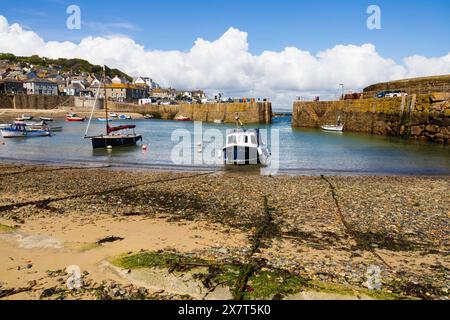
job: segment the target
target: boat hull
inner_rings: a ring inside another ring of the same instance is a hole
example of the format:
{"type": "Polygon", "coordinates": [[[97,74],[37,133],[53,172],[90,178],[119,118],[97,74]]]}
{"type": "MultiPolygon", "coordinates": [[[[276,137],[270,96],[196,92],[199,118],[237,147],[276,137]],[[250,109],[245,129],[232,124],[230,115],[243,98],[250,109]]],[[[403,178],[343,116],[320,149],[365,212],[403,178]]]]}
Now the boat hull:
{"type": "Polygon", "coordinates": [[[329,125],[325,125],[320,128],[325,131],[338,132],[342,132],[344,128],[344,126],[337,126],[329,125]]]}
{"type": "Polygon", "coordinates": [[[9,130],[1,130],[1,135],[2,133],[3,138],[19,138],[40,137],[49,136],[52,134],[48,131],[40,130],[17,131],[9,130]]]}
{"type": "Polygon", "coordinates": [[[137,141],[142,141],[142,136],[138,135],[124,136],[119,136],[121,135],[117,136],[105,136],[91,137],[92,145],[94,149],[106,148],[108,147],[129,146],[136,145],[137,141]]]}
{"type": "Polygon", "coordinates": [[[241,146],[230,146],[223,149],[224,157],[224,163],[227,165],[255,165],[262,164],[260,155],[257,147],[241,146]]]}
{"type": "Polygon", "coordinates": [[[71,122],[81,122],[85,121],[85,118],[68,118],[70,117],[66,118],[66,121],[71,122]]]}

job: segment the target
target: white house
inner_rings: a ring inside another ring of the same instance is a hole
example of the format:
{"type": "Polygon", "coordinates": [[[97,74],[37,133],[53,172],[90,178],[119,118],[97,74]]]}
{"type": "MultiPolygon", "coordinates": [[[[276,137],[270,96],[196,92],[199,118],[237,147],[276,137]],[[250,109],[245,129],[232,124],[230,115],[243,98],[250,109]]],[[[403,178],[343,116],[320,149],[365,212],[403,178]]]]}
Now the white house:
{"type": "Polygon", "coordinates": [[[78,82],[74,82],[64,88],[64,91],[67,96],[79,96],[82,90],[83,91],[86,89],[84,85],[78,82]]]}
{"type": "Polygon", "coordinates": [[[155,82],[149,77],[138,77],[134,79],[134,84],[141,85],[146,85],[151,89],[159,88],[159,85],[155,82]]]}
{"type": "Polygon", "coordinates": [[[122,84],[122,80],[117,76],[116,76],[111,80],[112,82],[112,84],[122,84]]]}
{"type": "Polygon", "coordinates": [[[58,94],[58,85],[55,83],[48,80],[43,79],[39,78],[35,78],[28,80],[24,81],[24,88],[26,89],[26,93],[30,95],[40,95],[57,96],[58,94]]]}

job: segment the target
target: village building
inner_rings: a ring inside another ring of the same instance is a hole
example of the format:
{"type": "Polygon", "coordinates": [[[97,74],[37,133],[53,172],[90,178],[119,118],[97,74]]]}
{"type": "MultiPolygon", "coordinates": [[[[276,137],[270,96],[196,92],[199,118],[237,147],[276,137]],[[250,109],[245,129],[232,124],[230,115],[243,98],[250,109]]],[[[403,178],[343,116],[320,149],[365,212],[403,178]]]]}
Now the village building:
{"type": "Polygon", "coordinates": [[[63,92],[68,96],[80,96],[80,93],[86,89],[86,87],[82,84],[78,82],[75,82],[70,84],[63,89],[63,92]]]}
{"type": "Polygon", "coordinates": [[[58,85],[55,83],[51,81],[43,79],[38,78],[34,78],[30,80],[26,80],[24,83],[24,88],[26,89],[26,93],[30,95],[40,95],[57,96],[59,92],[58,91],[58,85]]]}
{"type": "Polygon", "coordinates": [[[161,87],[149,77],[138,77],[133,79],[133,84],[138,85],[146,85],[151,89],[155,89],[161,87]]]}
{"type": "MultiPolygon", "coordinates": [[[[148,88],[146,87],[120,83],[120,84],[113,83],[106,85],[106,99],[121,102],[136,102],[140,99],[148,97],[148,88]]],[[[96,85],[90,87],[94,95],[97,95],[97,91],[100,89],[99,95],[100,99],[104,97],[104,85],[96,85]]]]}
{"type": "Polygon", "coordinates": [[[2,79],[4,80],[0,80],[0,93],[5,94],[21,94],[25,93],[24,85],[21,81],[13,79],[2,79]]]}
{"type": "Polygon", "coordinates": [[[150,97],[161,99],[167,99],[171,100],[175,99],[177,95],[177,91],[175,89],[169,88],[164,89],[162,88],[154,88],[156,89],[152,89],[150,95],[152,96],[150,97]]]}

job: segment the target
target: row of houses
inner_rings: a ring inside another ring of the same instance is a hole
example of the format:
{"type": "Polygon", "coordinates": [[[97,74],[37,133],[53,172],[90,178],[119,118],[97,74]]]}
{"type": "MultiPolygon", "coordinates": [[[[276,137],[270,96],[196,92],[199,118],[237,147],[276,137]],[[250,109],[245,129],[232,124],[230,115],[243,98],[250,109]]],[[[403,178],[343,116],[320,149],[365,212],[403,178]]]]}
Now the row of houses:
{"type": "Polygon", "coordinates": [[[98,92],[100,97],[104,98],[104,87],[106,87],[106,97],[110,100],[114,100],[124,102],[133,102],[143,98],[147,98],[152,95],[152,90],[158,90],[160,86],[149,77],[140,77],[134,78],[131,82],[126,79],[120,78],[116,76],[112,78],[107,77],[104,86],[94,74],[82,73],[78,74],[56,72],[52,73],[54,68],[40,69],[28,64],[10,64],[6,61],[0,59],[0,93],[5,94],[17,94],[40,95],[54,96],[58,95],[69,96],[94,97],[98,92]]]}
{"type": "Polygon", "coordinates": [[[221,92],[208,98],[202,90],[178,90],[171,88],[162,88],[149,77],[136,77],[132,81],[116,76],[112,78],[108,77],[105,79],[104,84],[93,74],[85,73],[75,74],[71,72],[63,73],[55,66],[51,66],[46,69],[35,68],[32,64],[10,64],[4,60],[0,60],[0,94],[19,94],[53,96],[59,95],[92,98],[97,95],[101,98],[105,97],[109,100],[120,102],[135,102],[141,104],[169,104],[182,101],[186,103],[214,103],[240,101],[239,99],[225,98],[221,92]]]}

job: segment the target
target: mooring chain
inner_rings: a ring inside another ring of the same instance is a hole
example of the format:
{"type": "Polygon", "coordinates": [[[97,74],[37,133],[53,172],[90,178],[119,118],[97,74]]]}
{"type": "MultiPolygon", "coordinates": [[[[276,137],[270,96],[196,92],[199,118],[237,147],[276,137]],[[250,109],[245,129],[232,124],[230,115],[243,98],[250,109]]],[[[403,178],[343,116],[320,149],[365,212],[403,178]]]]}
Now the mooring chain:
{"type": "MultiPolygon", "coordinates": [[[[102,169],[109,168],[112,166],[110,165],[103,165],[105,166],[101,166],[85,167],[87,166],[81,167],[64,167],[56,168],[40,169],[32,168],[21,171],[7,172],[3,174],[0,174],[0,178],[9,176],[25,174],[30,173],[38,173],[53,172],[71,170],[85,170],[102,169]]],[[[18,167],[13,167],[16,168],[18,167]]]]}
{"type": "Polygon", "coordinates": [[[166,179],[161,179],[150,181],[118,187],[100,191],[83,193],[79,194],[75,194],[54,198],[30,201],[0,206],[0,212],[8,211],[11,210],[31,205],[43,205],[45,206],[53,202],[68,200],[88,196],[92,196],[101,195],[114,192],[121,191],[131,188],[147,185],[165,182],[169,182],[192,178],[214,174],[216,172],[203,172],[205,173],[166,179]]]}
{"type": "MultiPolygon", "coordinates": [[[[356,237],[355,232],[350,225],[346,220],[344,216],[340,205],[335,186],[333,185],[329,179],[328,179],[323,175],[321,175],[321,179],[322,179],[329,185],[332,197],[335,203],[337,210],[339,218],[341,222],[345,228],[346,232],[358,242],[357,235],[356,237]]],[[[392,269],[392,267],[388,264],[386,260],[377,253],[374,248],[370,248],[369,251],[385,265],[390,269],[392,269]]]]}

